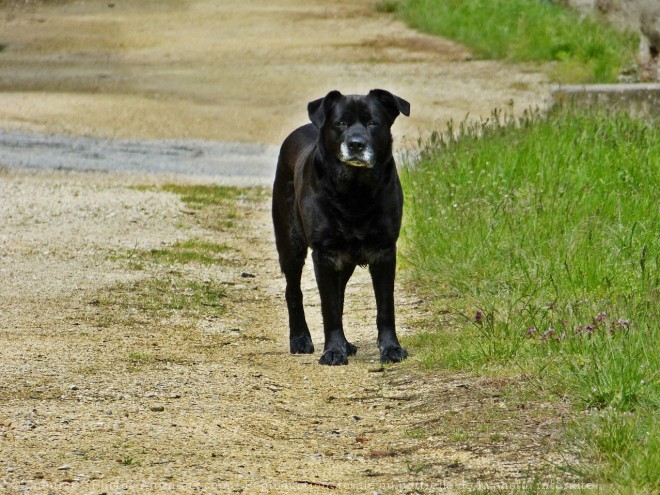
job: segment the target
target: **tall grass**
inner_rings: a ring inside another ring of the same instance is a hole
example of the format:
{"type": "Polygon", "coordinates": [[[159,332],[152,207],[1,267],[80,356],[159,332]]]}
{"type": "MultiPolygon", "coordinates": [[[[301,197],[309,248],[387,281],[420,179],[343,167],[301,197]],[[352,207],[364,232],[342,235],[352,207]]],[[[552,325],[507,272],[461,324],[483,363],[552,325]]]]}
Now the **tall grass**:
{"type": "Polygon", "coordinates": [[[660,459],[656,450],[660,433],[654,414],[660,404],[660,212],[660,122],[636,120],[624,114],[568,111],[553,114],[545,118],[531,112],[518,121],[497,114],[478,125],[461,127],[433,137],[422,150],[420,159],[403,174],[407,201],[404,255],[420,283],[434,290],[445,309],[458,316],[459,332],[440,329],[410,339],[424,365],[470,368],[499,365],[533,370],[559,393],[568,395],[579,408],[609,413],[593,413],[584,442],[601,461],[601,478],[614,481],[625,465],[629,482],[645,486],[660,485],[660,459]],[[608,446],[596,432],[616,428],[620,435],[608,446]]]}
{"type": "Polygon", "coordinates": [[[561,82],[610,82],[615,80],[621,71],[634,61],[638,40],[637,36],[630,32],[621,32],[606,24],[590,18],[581,18],[578,13],[549,1],[529,0],[405,0],[396,7],[400,16],[414,28],[453,39],[470,47],[478,57],[489,59],[507,59],[519,62],[555,62],[550,76],[561,82]]]}

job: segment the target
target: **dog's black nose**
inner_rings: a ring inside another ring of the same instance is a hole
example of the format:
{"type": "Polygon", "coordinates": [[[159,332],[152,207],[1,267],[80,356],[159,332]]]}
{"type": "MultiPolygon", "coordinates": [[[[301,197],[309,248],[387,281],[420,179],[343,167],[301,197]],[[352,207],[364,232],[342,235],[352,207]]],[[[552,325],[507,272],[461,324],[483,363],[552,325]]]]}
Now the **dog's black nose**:
{"type": "Polygon", "coordinates": [[[367,143],[365,138],[358,136],[350,137],[347,144],[351,152],[355,153],[363,151],[367,147],[367,143]]]}

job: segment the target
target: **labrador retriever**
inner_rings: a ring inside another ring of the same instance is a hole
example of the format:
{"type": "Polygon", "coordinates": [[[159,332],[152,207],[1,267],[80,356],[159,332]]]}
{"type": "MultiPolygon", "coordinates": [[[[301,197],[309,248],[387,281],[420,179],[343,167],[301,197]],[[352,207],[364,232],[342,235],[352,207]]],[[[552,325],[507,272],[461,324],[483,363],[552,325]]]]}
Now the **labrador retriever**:
{"type": "Polygon", "coordinates": [[[314,348],[304,313],[301,286],[301,275],[308,248],[312,248],[312,258],[320,297],[325,339],[323,352],[319,362],[325,365],[345,365],[358,348],[345,338],[342,321],[345,288],[357,265],[369,266],[377,307],[378,344],[381,362],[400,362],[408,356],[398,341],[395,328],[394,287],[396,259],[396,245],[401,225],[403,202],[402,190],[392,153],[392,139],[390,128],[399,114],[409,116],[410,106],[407,101],[382,89],[374,89],[366,95],[343,95],[336,90],[308,104],[308,112],[311,123],[298,128],[285,139],[280,150],[273,190],[272,211],[280,267],[286,278],[285,297],[288,309],[291,353],[314,353],[314,348]]]}

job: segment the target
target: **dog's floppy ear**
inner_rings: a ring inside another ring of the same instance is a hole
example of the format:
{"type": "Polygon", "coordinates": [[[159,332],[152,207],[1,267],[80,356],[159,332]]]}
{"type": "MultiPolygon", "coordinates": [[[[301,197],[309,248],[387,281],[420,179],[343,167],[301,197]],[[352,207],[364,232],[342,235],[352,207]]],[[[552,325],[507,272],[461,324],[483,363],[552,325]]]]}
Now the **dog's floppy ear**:
{"type": "Polygon", "coordinates": [[[369,92],[369,94],[379,100],[382,105],[383,105],[390,115],[393,122],[400,113],[406,116],[410,116],[410,104],[405,100],[385,90],[379,89],[374,89],[369,92]]]}
{"type": "Polygon", "coordinates": [[[329,110],[334,102],[342,96],[340,92],[336,90],[329,92],[325,97],[313,101],[308,104],[308,114],[311,121],[318,129],[322,128],[325,122],[326,116],[329,112],[329,110]]]}

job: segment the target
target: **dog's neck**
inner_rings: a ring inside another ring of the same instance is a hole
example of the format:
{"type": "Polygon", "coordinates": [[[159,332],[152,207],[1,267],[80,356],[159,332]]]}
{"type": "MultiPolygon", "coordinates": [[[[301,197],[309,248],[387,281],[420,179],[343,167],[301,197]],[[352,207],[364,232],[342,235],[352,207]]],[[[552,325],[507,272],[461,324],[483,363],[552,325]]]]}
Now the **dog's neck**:
{"type": "Polygon", "coordinates": [[[354,167],[343,163],[336,159],[327,160],[318,148],[314,161],[318,184],[326,190],[326,194],[336,198],[344,207],[365,213],[373,206],[378,195],[386,188],[382,187],[392,180],[396,170],[395,162],[391,156],[384,163],[379,163],[373,168],[354,167]]]}

